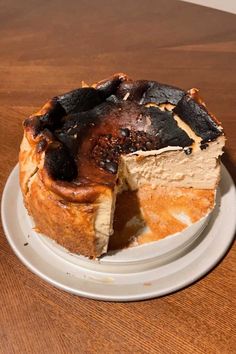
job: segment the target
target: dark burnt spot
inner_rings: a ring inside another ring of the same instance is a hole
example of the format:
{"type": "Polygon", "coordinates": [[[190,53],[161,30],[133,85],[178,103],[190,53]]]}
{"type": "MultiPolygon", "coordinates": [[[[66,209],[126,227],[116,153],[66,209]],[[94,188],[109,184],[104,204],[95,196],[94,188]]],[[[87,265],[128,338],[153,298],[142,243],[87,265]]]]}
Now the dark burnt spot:
{"type": "Polygon", "coordinates": [[[129,152],[132,153],[137,151],[137,148],[134,146],[130,146],[129,148],[129,152]]]}
{"type": "Polygon", "coordinates": [[[144,80],[133,81],[129,80],[131,81],[124,81],[119,87],[116,93],[117,97],[121,100],[125,99],[129,101],[133,101],[140,102],[144,94],[151,84],[151,82],[144,80]]]}
{"type": "Polygon", "coordinates": [[[126,81],[121,84],[118,89],[116,94],[119,99],[126,99],[131,101],[135,101],[142,105],[152,102],[158,104],[166,103],[170,103],[176,105],[179,101],[184,95],[185,91],[179,88],[173,86],[162,84],[154,81],[140,80],[135,81],[126,81]]]}
{"type": "Polygon", "coordinates": [[[58,95],[58,100],[66,112],[67,114],[81,112],[90,110],[104,101],[104,97],[103,96],[99,91],[95,89],[90,87],[85,87],[87,88],[82,88],[71,91],[63,95],[59,96],[58,95]]]}
{"type": "Polygon", "coordinates": [[[23,125],[26,129],[28,128],[32,129],[32,130],[34,137],[35,137],[41,133],[46,129],[48,129],[51,131],[60,127],[61,127],[62,123],[62,119],[65,114],[66,114],[64,109],[56,99],[54,99],[50,101],[50,105],[51,105],[48,111],[44,114],[31,117],[24,120],[23,125]]]}
{"type": "Polygon", "coordinates": [[[55,137],[67,148],[71,155],[75,157],[78,151],[79,141],[79,137],[80,137],[79,133],[74,133],[72,129],[70,132],[58,131],[60,132],[55,132],[55,137]]]}
{"type": "Polygon", "coordinates": [[[41,153],[41,152],[45,151],[46,147],[47,147],[47,143],[46,139],[42,139],[37,145],[36,149],[37,153],[41,153]]]}
{"type": "Polygon", "coordinates": [[[105,167],[105,163],[107,162],[101,160],[99,164],[101,168],[104,168],[105,167]]]}
{"type": "Polygon", "coordinates": [[[154,82],[146,91],[143,98],[142,104],[146,104],[152,102],[157,104],[170,103],[174,105],[176,105],[181,99],[184,95],[185,93],[186,92],[176,87],[171,86],[154,82]]]}
{"type": "Polygon", "coordinates": [[[64,132],[67,133],[67,132],[71,133],[71,129],[74,132],[81,131],[85,128],[87,129],[91,129],[95,126],[102,122],[103,117],[104,117],[110,114],[111,109],[116,109],[116,105],[112,103],[106,101],[101,104],[87,111],[83,112],[70,113],[64,117],[64,123],[62,128],[60,129],[64,132]]]}
{"type": "Polygon", "coordinates": [[[121,136],[125,137],[129,137],[130,133],[130,130],[127,128],[121,128],[120,131],[121,136]]]}
{"type": "Polygon", "coordinates": [[[186,155],[190,155],[192,152],[192,148],[190,147],[186,148],[185,147],[184,151],[186,155]]]}
{"type": "Polygon", "coordinates": [[[146,149],[149,150],[152,148],[152,144],[151,141],[147,141],[146,144],[146,149]]]}
{"type": "Polygon", "coordinates": [[[28,128],[28,127],[32,126],[32,118],[26,118],[23,122],[23,126],[24,128],[28,128]]]}
{"type": "Polygon", "coordinates": [[[116,174],[118,169],[118,163],[117,163],[113,161],[114,162],[107,162],[105,165],[105,169],[109,172],[113,174],[116,174]]]}
{"type": "Polygon", "coordinates": [[[107,80],[102,81],[96,85],[96,89],[100,92],[103,98],[103,99],[112,98],[109,96],[115,97],[116,92],[121,83],[125,80],[125,76],[123,75],[117,75],[107,80]]]}
{"type": "Polygon", "coordinates": [[[55,180],[61,180],[72,181],[77,175],[77,168],[76,164],[74,160],[71,156],[69,152],[62,144],[58,143],[54,143],[49,146],[46,152],[45,157],[44,166],[50,176],[55,180]]]}
{"type": "Polygon", "coordinates": [[[202,138],[202,144],[214,140],[219,136],[223,134],[222,133],[217,124],[211,117],[207,111],[204,106],[200,105],[192,99],[189,95],[185,95],[179,102],[174,109],[174,111],[184,122],[188,124],[195,133],[202,138]]]}
{"type": "Polygon", "coordinates": [[[33,116],[35,117],[31,117],[24,120],[23,125],[26,130],[28,130],[28,129],[32,131],[34,137],[35,137],[41,133],[43,129],[42,124],[38,116],[33,116]]]}
{"type": "Polygon", "coordinates": [[[109,96],[106,100],[106,101],[111,102],[117,104],[119,103],[119,100],[117,96],[113,95],[109,96]]]}
{"type": "Polygon", "coordinates": [[[62,119],[66,112],[59,102],[55,99],[53,100],[52,101],[52,106],[50,110],[45,114],[40,116],[39,118],[42,128],[49,128],[53,130],[58,128],[60,127],[62,123],[62,119]]]}
{"type": "Polygon", "coordinates": [[[206,148],[210,145],[206,143],[201,143],[200,146],[201,150],[208,149],[206,148]]]}
{"type": "Polygon", "coordinates": [[[149,117],[151,124],[148,128],[148,132],[152,133],[156,138],[160,140],[160,144],[159,148],[169,146],[178,146],[183,147],[190,146],[194,141],[189,137],[185,131],[178,127],[177,123],[173,117],[173,113],[168,111],[162,111],[155,107],[144,107],[143,112],[149,117]]]}

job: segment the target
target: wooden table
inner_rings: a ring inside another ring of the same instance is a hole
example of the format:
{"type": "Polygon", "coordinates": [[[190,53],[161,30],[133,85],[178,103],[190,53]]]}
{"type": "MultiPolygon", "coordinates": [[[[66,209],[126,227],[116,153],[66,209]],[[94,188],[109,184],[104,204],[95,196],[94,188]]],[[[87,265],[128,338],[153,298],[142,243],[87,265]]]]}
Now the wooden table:
{"type": "MultiPolygon", "coordinates": [[[[223,123],[228,139],[224,162],[235,179],[236,145],[236,102],[235,97],[236,75],[236,19],[234,15],[173,0],[127,0],[123,2],[114,0],[84,1],[33,1],[1,0],[0,7],[0,138],[1,147],[0,170],[0,184],[2,189],[11,170],[17,162],[19,145],[22,137],[21,121],[39,107],[50,97],[79,86],[82,79],[90,83],[120,71],[128,73],[131,77],[153,79],[186,88],[199,87],[210,109],[223,123]]],[[[148,301],[128,303],[107,303],[80,298],[58,290],[40,279],[24,267],[13,253],[1,231],[0,240],[0,354],[23,353],[199,353],[235,353],[235,279],[236,249],[231,249],[222,262],[209,274],[193,285],[172,295],[148,301]]]]}

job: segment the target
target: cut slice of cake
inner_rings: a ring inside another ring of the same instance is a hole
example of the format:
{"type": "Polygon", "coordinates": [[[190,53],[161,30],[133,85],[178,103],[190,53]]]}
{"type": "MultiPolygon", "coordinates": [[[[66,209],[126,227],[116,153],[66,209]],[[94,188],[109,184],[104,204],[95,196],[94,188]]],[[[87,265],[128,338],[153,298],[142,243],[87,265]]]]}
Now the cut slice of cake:
{"type": "MultiPolygon", "coordinates": [[[[109,238],[113,231],[113,220],[117,195],[125,191],[136,191],[141,211],[145,209],[145,194],[157,199],[167,200],[161,209],[154,206],[152,211],[158,221],[157,238],[167,236],[169,232],[174,233],[189,224],[178,219],[190,201],[202,212],[193,214],[189,212],[190,221],[194,222],[212,209],[214,204],[214,194],[220,179],[220,165],[219,161],[225,141],[223,130],[219,122],[207,110],[196,89],[192,89],[186,92],[177,88],[152,81],[140,80],[134,81],[123,74],[116,74],[111,78],[102,81],[92,87],[84,87],[54,98],[47,103],[41,110],[24,121],[24,136],[20,151],[20,181],[26,208],[33,218],[38,230],[56,241],[70,251],[94,258],[107,252],[109,238]],[[174,200],[174,194],[182,197],[175,203],[181,206],[173,212],[173,203],[171,212],[172,218],[168,216],[169,200],[174,200]],[[205,198],[198,197],[205,194],[205,198]]],[[[143,212],[143,217],[150,221],[150,214],[143,212]]]]}

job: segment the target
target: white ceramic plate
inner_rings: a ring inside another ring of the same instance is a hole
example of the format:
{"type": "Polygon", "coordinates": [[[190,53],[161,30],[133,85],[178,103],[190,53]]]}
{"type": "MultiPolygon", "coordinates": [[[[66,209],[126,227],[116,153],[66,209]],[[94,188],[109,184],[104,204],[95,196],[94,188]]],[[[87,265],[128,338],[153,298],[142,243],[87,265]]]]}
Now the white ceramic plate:
{"type": "MultiPolygon", "coordinates": [[[[29,269],[48,282],[57,287],[74,294],[91,298],[110,301],[130,301],[146,299],[161,296],[180,289],[194,282],[213,268],[226,252],[234,237],[236,222],[236,192],[234,184],[226,169],[222,165],[222,177],[219,190],[217,204],[206,228],[202,231],[207,223],[202,223],[198,229],[202,232],[199,237],[199,232],[192,235],[191,242],[186,243],[181,251],[175,252],[160,260],[157,252],[156,257],[140,260],[140,249],[136,248],[130,251],[107,256],[98,261],[91,261],[84,257],[71,254],[47,238],[43,237],[32,230],[32,222],[23,205],[18,179],[18,166],[16,166],[9,177],[4,190],[2,201],[2,216],[3,226],[9,243],[16,254],[29,269]],[[138,254],[139,261],[132,262],[138,254]]],[[[145,245],[141,249],[145,254],[145,245]]]]}

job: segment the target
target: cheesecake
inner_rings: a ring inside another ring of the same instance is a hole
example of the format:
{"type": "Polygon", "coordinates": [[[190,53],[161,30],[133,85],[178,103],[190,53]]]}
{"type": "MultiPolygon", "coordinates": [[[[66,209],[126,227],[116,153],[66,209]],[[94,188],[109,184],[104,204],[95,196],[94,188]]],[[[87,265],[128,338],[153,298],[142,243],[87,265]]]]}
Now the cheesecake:
{"type": "Polygon", "coordinates": [[[225,142],[225,137],[221,124],[208,110],[195,88],[186,91],[176,87],[149,80],[133,80],[121,72],[90,86],[83,83],[82,87],[55,97],[50,100],[36,113],[23,121],[24,134],[19,153],[20,183],[25,206],[32,217],[36,228],[39,232],[46,235],[71,252],[94,258],[101,256],[108,251],[109,240],[116,244],[125,232],[124,227],[129,228],[129,222],[125,216],[133,213],[135,198],[137,213],[142,223],[147,226],[144,233],[135,238],[136,244],[151,242],[179,231],[206,215],[214,206],[214,196],[220,177],[220,160],[225,142]],[[121,219],[127,222],[122,226],[118,223],[121,219]]]}

